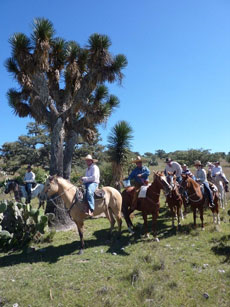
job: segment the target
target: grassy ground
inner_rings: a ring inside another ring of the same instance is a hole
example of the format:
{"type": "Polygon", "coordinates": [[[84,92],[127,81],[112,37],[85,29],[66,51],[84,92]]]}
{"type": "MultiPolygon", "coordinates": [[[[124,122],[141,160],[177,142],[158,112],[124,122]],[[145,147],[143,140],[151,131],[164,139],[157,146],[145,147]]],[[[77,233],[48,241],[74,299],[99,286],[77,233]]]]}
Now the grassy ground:
{"type": "MultiPolygon", "coordinates": [[[[161,206],[161,212],[158,224],[160,243],[142,237],[142,217],[137,213],[133,221],[137,228],[135,236],[130,236],[124,222],[121,240],[116,240],[116,230],[112,241],[108,241],[108,221],[104,218],[87,220],[85,224],[85,233],[86,249],[83,255],[76,255],[79,248],[79,238],[75,231],[61,232],[57,233],[52,243],[33,245],[34,249],[29,253],[16,253],[0,254],[0,306],[13,306],[16,302],[20,306],[149,306],[229,306],[230,302],[230,252],[229,217],[225,211],[221,212],[221,225],[217,227],[212,224],[212,217],[209,211],[205,211],[205,231],[192,228],[192,216],[190,212],[184,221],[181,230],[171,229],[171,221],[162,197],[161,206]]],[[[149,218],[149,228],[152,222],[149,218]]]]}
{"type": "MultiPolygon", "coordinates": [[[[211,211],[207,210],[205,214],[205,230],[201,231],[199,217],[198,226],[195,230],[192,225],[192,216],[190,212],[183,222],[180,230],[171,227],[171,220],[162,195],[160,215],[158,222],[158,231],[160,242],[142,237],[142,229],[143,221],[141,216],[138,212],[133,220],[137,231],[131,237],[123,220],[122,235],[121,240],[116,240],[116,230],[112,241],[108,240],[109,224],[105,218],[86,220],[84,234],[86,249],[83,255],[79,256],[77,252],[80,246],[78,236],[74,230],[56,233],[53,243],[34,244],[30,252],[0,253],[0,306],[10,307],[17,303],[19,307],[30,306],[34,307],[47,306],[161,306],[230,306],[230,236],[229,217],[226,209],[221,211],[221,226],[213,226],[211,211]]],[[[163,169],[164,163],[153,169],[163,169]]],[[[228,169],[226,167],[225,172],[229,179],[228,169]]],[[[149,230],[151,226],[151,220],[149,216],[149,230]]],[[[6,198],[2,194],[0,198],[6,198]]],[[[228,209],[230,205],[228,200],[228,209]]]]}

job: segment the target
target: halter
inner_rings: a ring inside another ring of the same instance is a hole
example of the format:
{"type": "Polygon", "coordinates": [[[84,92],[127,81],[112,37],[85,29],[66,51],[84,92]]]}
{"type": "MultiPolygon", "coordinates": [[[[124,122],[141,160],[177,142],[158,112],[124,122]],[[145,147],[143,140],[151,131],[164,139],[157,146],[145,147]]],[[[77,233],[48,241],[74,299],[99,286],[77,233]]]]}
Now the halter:
{"type": "MultiPolygon", "coordinates": [[[[188,193],[188,196],[189,200],[193,202],[198,202],[202,200],[202,198],[200,198],[197,200],[195,200],[191,199],[191,196],[198,195],[196,193],[193,193],[189,195],[188,193]]],[[[183,190],[188,192],[188,190],[180,184],[179,187],[183,189],[183,190]]]]}
{"type": "MultiPolygon", "coordinates": [[[[70,216],[70,211],[71,211],[75,204],[78,200],[78,198],[76,197],[78,189],[76,186],[72,185],[70,188],[66,189],[64,189],[62,193],[53,198],[49,198],[49,199],[53,204],[56,207],[61,210],[69,213],[70,216]],[[73,188],[76,188],[76,191],[75,196],[71,205],[70,208],[66,208],[64,201],[63,204],[64,202],[64,207],[65,207],[64,209],[57,205],[54,201],[54,200],[59,198],[63,195],[64,195],[66,191],[68,191],[73,188]]],[[[49,189],[49,187],[45,193],[48,197],[47,193],[49,189]]]]}

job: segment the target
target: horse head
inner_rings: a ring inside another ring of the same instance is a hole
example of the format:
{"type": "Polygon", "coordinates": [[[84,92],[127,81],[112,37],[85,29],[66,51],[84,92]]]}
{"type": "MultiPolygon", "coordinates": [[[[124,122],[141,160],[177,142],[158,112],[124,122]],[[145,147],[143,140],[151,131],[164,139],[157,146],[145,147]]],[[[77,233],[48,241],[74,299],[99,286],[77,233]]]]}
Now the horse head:
{"type": "Polygon", "coordinates": [[[44,186],[43,193],[49,197],[57,193],[58,193],[59,188],[58,183],[58,179],[57,175],[53,175],[55,176],[49,176],[46,181],[44,186]]]}
{"type": "Polygon", "coordinates": [[[15,192],[18,191],[19,187],[19,186],[16,180],[7,180],[5,184],[5,194],[7,194],[11,192],[11,191],[15,192]]]}
{"type": "Polygon", "coordinates": [[[166,178],[168,183],[169,183],[172,188],[174,188],[176,185],[176,171],[172,172],[167,172],[166,178]]]}
{"type": "Polygon", "coordinates": [[[165,191],[166,195],[169,194],[172,189],[172,188],[169,183],[168,183],[165,175],[164,172],[162,172],[156,171],[158,172],[153,171],[154,175],[154,182],[158,184],[159,189],[163,189],[165,191]]]}

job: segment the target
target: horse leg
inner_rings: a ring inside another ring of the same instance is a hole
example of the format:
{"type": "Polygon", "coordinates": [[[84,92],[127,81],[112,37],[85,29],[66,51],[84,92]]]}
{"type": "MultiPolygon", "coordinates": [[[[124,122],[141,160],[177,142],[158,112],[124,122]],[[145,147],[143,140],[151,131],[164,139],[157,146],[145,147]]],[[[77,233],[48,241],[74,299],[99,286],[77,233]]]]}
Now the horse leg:
{"type": "Polygon", "coordinates": [[[201,206],[199,212],[200,210],[200,217],[202,230],[204,230],[203,216],[203,206],[201,206]]]}
{"type": "Polygon", "coordinates": [[[194,223],[194,227],[196,227],[196,209],[194,206],[193,211],[193,217],[194,223]]]}
{"type": "Polygon", "coordinates": [[[112,219],[113,218],[114,220],[114,215],[118,225],[118,238],[120,238],[121,232],[122,220],[120,210],[119,212],[115,212],[111,210],[113,209],[109,208],[110,214],[112,219]]]}
{"type": "Polygon", "coordinates": [[[147,220],[147,213],[143,211],[142,214],[144,221],[144,227],[145,237],[149,237],[148,231],[147,220]]]}
{"type": "Polygon", "coordinates": [[[110,223],[110,230],[108,239],[110,240],[111,238],[113,227],[114,229],[115,220],[113,216],[110,212],[108,208],[106,211],[105,209],[105,214],[110,223]]]}
{"type": "Polygon", "coordinates": [[[177,210],[177,214],[178,228],[180,225],[180,208],[178,204],[176,208],[177,210]]]}
{"type": "Polygon", "coordinates": [[[81,247],[78,253],[79,255],[83,254],[83,251],[85,246],[83,236],[83,221],[78,221],[76,222],[75,220],[76,226],[77,224],[78,232],[80,237],[81,247]]]}
{"type": "MultiPolygon", "coordinates": [[[[129,232],[133,234],[135,232],[132,229],[134,228],[133,224],[130,218],[130,214],[134,211],[132,211],[128,209],[128,205],[125,204],[124,206],[124,201],[122,204],[122,212],[126,222],[129,232]]],[[[116,214],[115,215],[116,217],[116,214]]]]}
{"type": "Polygon", "coordinates": [[[158,213],[153,213],[152,216],[152,229],[153,235],[156,241],[159,242],[159,240],[157,236],[157,223],[158,213]]]}

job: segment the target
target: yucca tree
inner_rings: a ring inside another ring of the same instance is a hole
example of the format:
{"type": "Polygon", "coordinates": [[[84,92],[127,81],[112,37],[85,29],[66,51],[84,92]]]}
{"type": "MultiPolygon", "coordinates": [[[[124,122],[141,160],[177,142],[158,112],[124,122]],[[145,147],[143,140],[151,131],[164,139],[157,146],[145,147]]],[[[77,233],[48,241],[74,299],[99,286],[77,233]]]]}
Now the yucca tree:
{"type": "Polygon", "coordinates": [[[20,117],[33,117],[36,122],[45,124],[49,127],[51,136],[51,150],[50,175],[57,174],[69,179],[71,170],[71,164],[74,148],[79,136],[90,143],[97,133],[97,126],[106,121],[119,102],[117,97],[110,95],[104,83],[117,81],[121,82],[123,77],[122,70],[127,64],[126,57],[122,54],[114,56],[108,51],[111,44],[110,39],[105,35],[95,34],[91,35],[85,48],[80,47],[75,41],[67,41],[58,37],[54,37],[55,32],[52,22],[44,18],[36,18],[33,23],[33,29],[31,38],[22,33],[15,33],[9,40],[12,50],[12,55],[6,62],[6,67],[20,86],[20,90],[10,89],[8,93],[8,100],[16,115],[20,117]]]}
{"type": "Polygon", "coordinates": [[[122,180],[123,176],[123,170],[124,166],[127,161],[128,155],[130,151],[131,143],[132,138],[133,140],[133,134],[132,136],[133,131],[132,127],[125,121],[120,121],[112,128],[111,132],[108,137],[108,144],[109,154],[112,164],[113,183],[112,183],[116,188],[120,189],[120,184],[122,180]]]}

